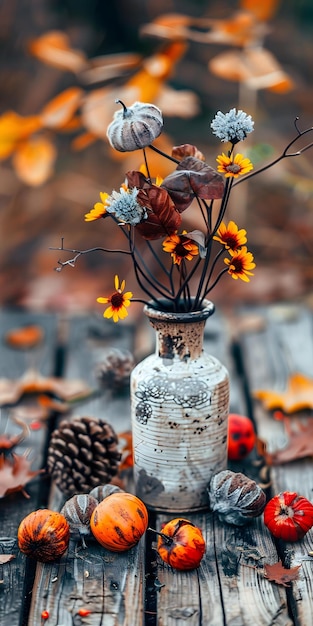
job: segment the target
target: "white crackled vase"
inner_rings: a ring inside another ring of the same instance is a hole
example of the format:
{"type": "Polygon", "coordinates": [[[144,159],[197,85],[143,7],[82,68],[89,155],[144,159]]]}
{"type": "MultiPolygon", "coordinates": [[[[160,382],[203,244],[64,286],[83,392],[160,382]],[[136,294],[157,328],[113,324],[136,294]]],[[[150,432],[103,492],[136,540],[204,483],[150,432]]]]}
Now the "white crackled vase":
{"type": "Polygon", "coordinates": [[[214,305],[206,300],[201,310],[188,313],[174,313],[145,306],[145,313],[156,332],[156,351],[137,365],[131,374],[131,399],[134,458],[134,476],[136,493],[150,509],[167,512],[187,512],[209,508],[207,487],[212,476],[227,467],[227,421],[229,409],[229,378],[227,370],[218,360],[203,350],[203,339],[206,320],[214,311],[214,305]]]}

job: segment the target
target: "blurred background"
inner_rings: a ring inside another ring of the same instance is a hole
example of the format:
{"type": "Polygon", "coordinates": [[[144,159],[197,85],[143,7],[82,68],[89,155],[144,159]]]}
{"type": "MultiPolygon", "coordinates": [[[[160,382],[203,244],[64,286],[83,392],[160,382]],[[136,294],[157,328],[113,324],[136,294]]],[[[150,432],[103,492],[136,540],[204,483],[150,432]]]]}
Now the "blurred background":
{"type": "MultiPolygon", "coordinates": [[[[32,310],[77,312],[97,310],[96,296],[111,294],[115,272],[127,280],[127,289],[137,290],[131,272],[123,256],[92,253],[81,257],[74,268],[69,266],[58,272],[54,271],[59,258],[65,260],[72,255],[56,251],[64,237],[64,247],[77,250],[114,244],[104,221],[84,223],[84,216],[99,199],[99,192],[118,190],[127,170],[139,168],[142,162],[141,152],[124,155],[113,153],[106,139],[106,129],[117,107],[114,99],[119,98],[129,105],[138,100],[155,103],[164,112],[165,126],[158,145],[165,150],[183,143],[195,144],[204,154],[208,163],[215,168],[215,159],[224,147],[211,133],[210,124],[217,111],[241,108],[255,119],[255,130],[246,141],[242,150],[253,161],[255,169],[278,157],[296,135],[295,118],[300,130],[313,126],[313,8],[311,0],[217,0],[87,0],[0,0],[0,234],[0,306],[24,307],[32,310]]],[[[254,277],[249,284],[223,279],[211,297],[220,308],[249,303],[304,300],[313,305],[313,150],[308,150],[299,157],[284,159],[278,165],[234,190],[229,217],[247,230],[249,250],[253,252],[257,265],[254,277]]],[[[150,154],[152,173],[165,176],[170,171],[163,161],[150,154]]],[[[295,151],[313,140],[313,132],[295,146],[295,151]]],[[[130,308],[130,315],[136,315],[136,307],[130,308]]]]}

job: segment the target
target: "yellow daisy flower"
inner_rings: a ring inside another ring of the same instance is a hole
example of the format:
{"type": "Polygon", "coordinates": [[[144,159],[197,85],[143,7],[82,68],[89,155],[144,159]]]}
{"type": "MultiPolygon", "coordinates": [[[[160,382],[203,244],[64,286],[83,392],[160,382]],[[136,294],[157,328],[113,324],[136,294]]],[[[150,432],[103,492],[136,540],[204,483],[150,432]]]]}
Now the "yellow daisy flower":
{"type": "Polygon", "coordinates": [[[247,247],[243,246],[240,250],[235,251],[229,250],[231,258],[225,258],[224,263],[229,266],[228,273],[236,280],[239,278],[245,282],[249,282],[250,280],[249,276],[255,275],[250,271],[256,267],[252,253],[247,251],[247,247]]]}
{"type": "Polygon", "coordinates": [[[192,260],[195,255],[196,257],[199,253],[198,245],[193,242],[190,238],[186,237],[187,232],[188,231],[184,230],[181,235],[174,234],[166,238],[163,242],[163,250],[170,253],[173,259],[173,263],[179,265],[183,259],[192,260]]]}
{"type": "Polygon", "coordinates": [[[242,247],[247,241],[245,229],[238,229],[238,227],[234,221],[229,221],[228,225],[222,222],[216,234],[213,239],[224,245],[226,249],[230,249],[235,251],[242,247]]]}
{"type": "Polygon", "coordinates": [[[125,279],[120,284],[118,275],[115,275],[114,284],[115,288],[115,292],[109,297],[101,297],[97,298],[97,302],[104,304],[111,304],[103,313],[103,317],[108,318],[113,318],[113,322],[117,322],[121,319],[124,319],[128,314],[127,307],[131,306],[130,305],[131,299],[133,295],[132,292],[123,293],[125,288],[125,279]]]}
{"type": "Polygon", "coordinates": [[[97,202],[91,210],[86,214],[85,215],[85,221],[93,221],[102,218],[106,213],[107,212],[106,207],[106,202],[110,195],[104,192],[100,192],[100,196],[101,202],[97,202]]]}
{"type": "Polygon", "coordinates": [[[242,175],[247,173],[253,169],[253,165],[250,160],[239,153],[234,156],[235,157],[230,157],[222,153],[222,155],[219,155],[216,160],[218,164],[217,171],[224,174],[226,178],[229,177],[238,178],[239,175],[242,175]]]}

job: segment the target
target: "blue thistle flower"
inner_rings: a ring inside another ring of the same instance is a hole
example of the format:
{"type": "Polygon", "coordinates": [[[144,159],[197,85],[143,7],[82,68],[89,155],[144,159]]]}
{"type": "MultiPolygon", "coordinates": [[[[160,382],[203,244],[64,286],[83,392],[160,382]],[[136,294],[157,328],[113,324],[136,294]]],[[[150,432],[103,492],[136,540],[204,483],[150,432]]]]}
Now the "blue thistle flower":
{"type": "Polygon", "coordinates": [[[136,200],[139,190],[135,188],[128,190],[121,187],[119,192],[113,191],[110,197],[106,201],[106,209],[108,213],[113,213],[117,219],[126,224],[135,225],[147,218],[147,213],[145,207],[141,206],[136,200]]]}
{"type": "Polygon", "coordinates": [[[231,142],[233,145],[245,139],[247,135],[254,130],[254,122],[251,117],[241,110],[236,111],[235,107],[225,114],[220,111],[218,111],[211,124],[212,132],[223,142],[231,142]]]}

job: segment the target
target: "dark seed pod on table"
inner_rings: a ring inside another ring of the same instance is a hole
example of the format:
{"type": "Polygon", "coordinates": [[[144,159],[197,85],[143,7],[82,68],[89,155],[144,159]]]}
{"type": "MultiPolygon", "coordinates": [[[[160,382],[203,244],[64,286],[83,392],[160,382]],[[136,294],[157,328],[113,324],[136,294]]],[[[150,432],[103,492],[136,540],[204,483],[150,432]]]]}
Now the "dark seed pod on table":
{"type": "Polygon", "coordinates": [[[254,518],[259,516],[263,512],[266,502],[266,498],[265,494],[255,481],[240,473],[236,473],[229,470],[224,470],[215,475],[211,480],[208,490],[211,509],[216,512],[220,520],[227,523],[240,526],[247,524],[254,518]]]}
{"type": "Polygon", "coordinates": [[[80,538],[84,541],[84,536],[91,534],[90,523],[91,514],[98,504],[98,500],[90,494],[77,494],[68,499],[61,510],[61,512],[69,524],[71,535],[75,538],[80,538]]]}
{"type": "Polygon", "coordinates": [[[163,127],[163,119],[161,110],[153,104],[139,102],[135,102],[132,106],[126,107],[124,103],[119,100],[115,101],[121,104],[123,108],[115,113],[113,120],[107,128],[107,136],[112,147],[118,151],[125,152],[134,151],[148,146],[160,135],[163,127]]]}
{"type": "Polygon", "coordinates": [[[69,421],[62,421],[57,429],[52,433],[49,446],[47,460],[47,469],[56,484],[63,493],[68,496],[88,492],[97,485],[109,483],[117,473],[121,455],[118,449],[118,438],[112,426],[106,422],[90,417],[79,417],[69,421]]]}
{"type": "Polygon", "coordinates": [[[134,367],[135,363],[133,355],[127,350],[123,351],[113,347],[95,367],[95,374],[101,386],[112,390],[120,390],[127,387],[129,385],[130,375],[134,367]]]}

